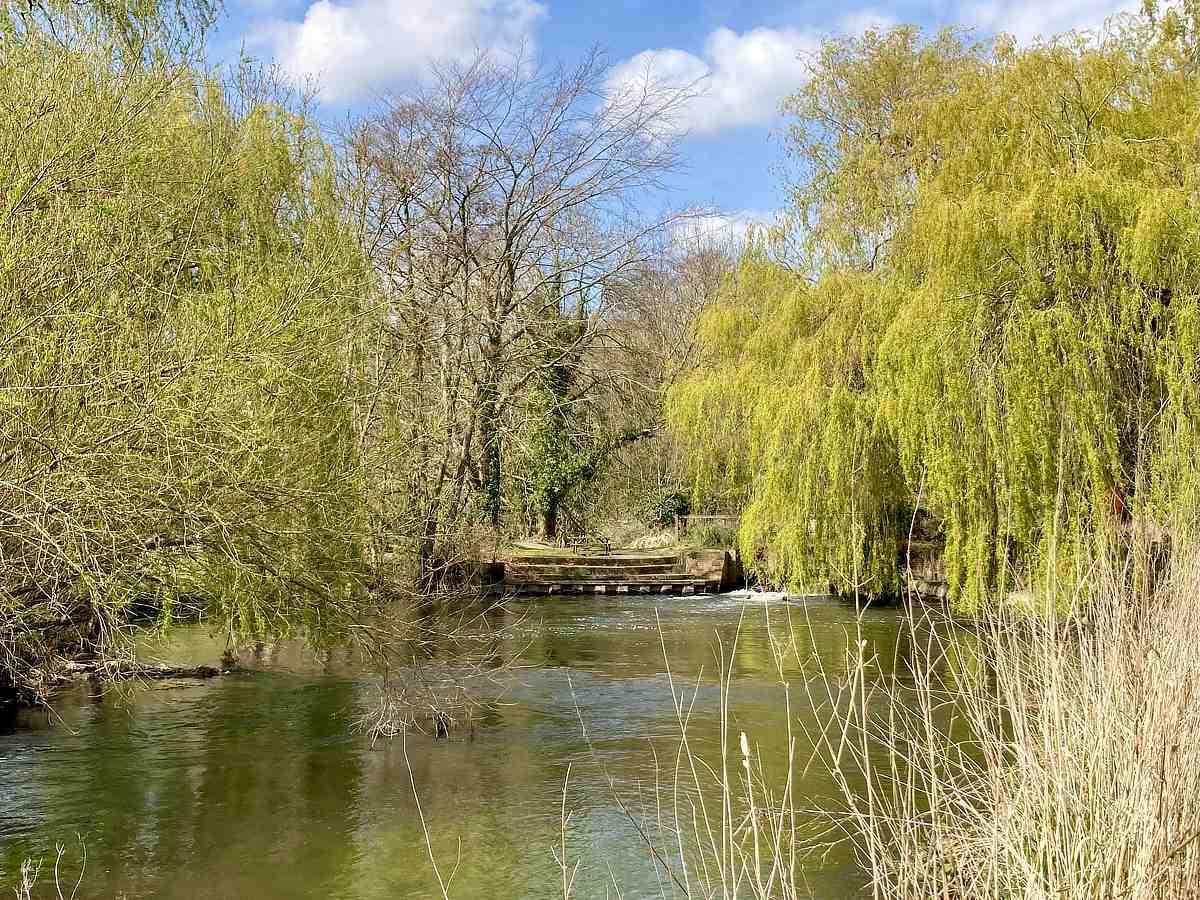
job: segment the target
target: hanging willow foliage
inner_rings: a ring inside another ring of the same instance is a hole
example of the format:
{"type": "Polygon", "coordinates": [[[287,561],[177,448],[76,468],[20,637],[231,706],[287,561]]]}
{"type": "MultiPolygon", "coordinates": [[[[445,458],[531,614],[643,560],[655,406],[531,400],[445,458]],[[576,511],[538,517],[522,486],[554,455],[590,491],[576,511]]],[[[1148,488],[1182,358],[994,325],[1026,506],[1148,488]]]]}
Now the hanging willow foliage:
{"type": "Polygon", "coordinates": [[[165,63],[122,69],[91,47],[68,48],[35,34],[0,48],[0,279],[0,684],[21,685],[46,655],[72,640],[88,652],[110,652],[133,604],[153,602],[168,623],[174,599],[189,595],[207,601],[211,618],[235,634],[321,633],[345,605],[361,568],[361,469],[354,419],[354,331],[365,270],[335,191],[332,153],[304,116],[265,95],[267,83],[246,71],[230,86],[185,66],[165,63]]]}
{"type": "Polygon", "coordinates": [[[1096,553],[1130,548],[1136,535],[1169,533],[1177,543],[1194,535],[1200,510],[1200,94],[1194,7],[1189,5],[1113,22],[1102,37],[1071,36],[1022,50],[1006,40],[976,45],[951,32],[927,41],[909,27],[830,42],[817,60],[810,84],[787,104],[794,117],[791,142],[804,176],[795,187],[796,211],[807,244],[802,272],[773,263],[763,246],[751,247],[697,328],[705,362],[668,398],[668,420],[690,444],[700,490],[732,489],[746,505],[741,538],[748,555],[764,549],[769,576],[794,583],[821,581],[872,592],[895,590],[914,508],[929,510],[942,524],[951,592],[963,609],[1000,590],[1072,585],[1096,553]]]}

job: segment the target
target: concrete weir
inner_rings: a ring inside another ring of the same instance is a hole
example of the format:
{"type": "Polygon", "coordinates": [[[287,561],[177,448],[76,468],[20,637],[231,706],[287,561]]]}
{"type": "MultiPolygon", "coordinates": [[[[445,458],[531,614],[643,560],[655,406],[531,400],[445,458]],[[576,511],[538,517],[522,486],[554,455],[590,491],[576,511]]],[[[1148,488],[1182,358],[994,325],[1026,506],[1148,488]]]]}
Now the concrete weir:
{"type": "Polygon", "coordinates": [[[548,595],[565,594],[600,594],[685,595],[720,592],[735,587],[737,580],[736,565],[731,555],[722,550],[676,552],[585,554],[515,554],[506,561],[503,584],[506,589],[515,593],[548,595]]]}

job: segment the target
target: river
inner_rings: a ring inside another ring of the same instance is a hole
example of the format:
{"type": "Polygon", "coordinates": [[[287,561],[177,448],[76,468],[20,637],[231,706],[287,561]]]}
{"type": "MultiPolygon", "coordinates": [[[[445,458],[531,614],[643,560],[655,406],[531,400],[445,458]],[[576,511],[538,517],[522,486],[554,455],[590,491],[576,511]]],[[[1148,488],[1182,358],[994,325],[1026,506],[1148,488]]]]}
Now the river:
{"type": "MultiPolygon", "coordinates": [[[[867,609],[857,623],[854,608],[833,599],[729,596],[660,599],[615,597],[545,599],[516,602],[501,614],[510,624],[505,640],[524,663],[475,689],[483,701],[474,729],[456,729],[447,741],[420,734],[374,743],[353,727],[375,700],[374,681],[343,658],[317,659],[292,644],[268,649],[247,661],[262,671],[201,682],[162,683],[103,693],[85,686],[62,697],[53,716],[26,710],[0,723],[0,887],[12,889],[24,858],[43,858],[43,895],[53,896],[48,875],[57,843],[65,846],[61,876],[69,892],[86,852],[80,898],[411,898],[440,896],[416,806],[418,797],[434,853],[453,898],[562,898],[560,814],[566,785],[566,853],[575,873],[574,897],[637,897],[672,896],[672,888],[630,818],[654,835],[655,760],[671,769],[678,735],[662,644],[678,687],[700,683],[690,734],[698,753],[713,754],[719,738],[717,641],[734,660],[732,741],[743,730],[776,772],[786,755],[783,697],[767,631],[795,637],[800,659],[788,668],[794,720],[816,726],[824,712],[805,706],[797,684],[844,680],[847,643],[860,633],[885,668],[904,664],[911,652],[896,609],[867,609]]],[[[863,897],[863,876],[847,847],[804,862],[804,877],[814,898],[863,897]]],[[[199,626],[177,630],[168,645],[147,647],[145,655],[177,661],[215,662],[222,644],[199,626]]],[[[797,806],[835,809],[837,790],[817,764],[803,773],[796,785],[797,806]]],[[[809,748],[799,728],[797,760],[807,761],[809,748]]]]}

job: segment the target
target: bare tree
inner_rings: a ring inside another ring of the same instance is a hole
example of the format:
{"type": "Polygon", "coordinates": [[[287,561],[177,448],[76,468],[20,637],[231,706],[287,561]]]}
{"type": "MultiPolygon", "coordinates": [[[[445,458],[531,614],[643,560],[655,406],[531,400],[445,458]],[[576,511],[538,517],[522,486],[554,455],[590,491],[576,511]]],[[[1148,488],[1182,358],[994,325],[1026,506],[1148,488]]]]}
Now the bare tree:
{"type": "Polygon", "coordinates": [[[600,479],[594,486],[590,514],[616,522],[636,516],[653,493],[681,489],[686,480],[682,454],[661,421],[665,396],[673,384],[696,365],[695,324],[702,310],[715,299],[740,250],[740,244],[727,234],[698,231],[685,225],[674,231],[650,258],[625,275],[610,288],[600,335],[584,359],[596,410],[592,417],[608,423],[611,433],[627,432],[636,425],[644,428],[644,438],[636,447],[614,454],[600,479]]]}
{"type": "Polygon", "coordinates": [[[615,96],[606,89],[606,63],[595,51],[576,66],[539,69],[523,58],[503,62],[483,54],[468,66],[439,66],[431,83],[416,92],[386,97],[379,112],[356,126],[347,142],[347,175],[359,195],[358,217],[365,245],[385,287],[387,314],[381,318],[375,357],[382,391],[364,430],[365,440],[381,444],[384,434],[406,431],[412,452],[380,477],[410,490],[423,525],[421,554],[431,556],[447,522],[459,522],[475,511],[494,527],[500,524],[505,485],[504,434],[517,401],[538,372],[584,352],[603,327],[609,287],[649,259],[650,237],[671,219],[644,215],[645,199],[664,188],[664,177],[679,165],[669,120],[688,92],[641,85],[615,96]],[[581,322],[568,333],[554,324],[564,316],[581,322]]]}
{"type": "Polygon", "coordinates": [[[722,233],[699,232],[684,228],[677,229],[666,244],[612,287],[606,310],[601,349],[609,377],[615,381],[615,391],[628,403],[636,405],[640,416],[659,415],[665,390],[694,363],[694,327],[702,310],[715,300],[725,275],[730,272],[739,252],[739,244],[722,233]]]}

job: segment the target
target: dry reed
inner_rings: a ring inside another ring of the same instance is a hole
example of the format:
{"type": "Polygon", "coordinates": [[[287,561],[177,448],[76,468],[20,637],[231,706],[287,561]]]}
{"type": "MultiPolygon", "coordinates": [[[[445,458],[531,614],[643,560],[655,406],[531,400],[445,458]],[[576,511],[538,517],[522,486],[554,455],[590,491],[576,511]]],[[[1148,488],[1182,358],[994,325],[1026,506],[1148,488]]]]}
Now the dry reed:
{"type": "Polygon", "coordinates": [[[850,841],[863,868],[868,894],[881,900],[988,898],[996,900],[1187,900],[1200,895],[1200,560],[1179,563],[1151,599],[1131,589],[1126,576],[1093,574],[1089,602],[1068,616],[1050,604],[1043,618],[999,610],[967,627],[949,626],[938,611],[917,607],[902,619],[912,654],[906,661],[875,659],[859,625],[847,634],[848,665],[836,674],[820,668],[794,680],[789,670],[801,655],[793,626],[771,635],[788,723],[786,764],[768,773],[751,740],[731,728],[733,647],[721,647],[719,747],[714,759],[694,748],[690,727],[697,697],[670,680],[679,738],[673,765],[664,773],[655,757],[656,829],[639,822],[639,833],[666,874],[664,896],[762,899],[810,896],[804,868],[836,840],[850,841]],[[823,768],[840,792],[840,804],[818,816],[829,828],[815,827],[811,799],[797,796],[797,785],[812,765],[823,768]],[[820,710],[816,724],[792,711],[794,699],[820,710]]]}
{"type": "Polygon", "coordinates": [[[1051,602],[1043,619],[995,612],[971,632],[924,627],[917,612],[907,622],[919,651],[913,668],[873,681],[859,640],[848,684],[830,695],[839,714],[838,737],[818,737],[828,769],[843,789],[847,828],[877,898],[1022,898],[1026,900],[1182,900],[1200,896],[1200,616],[1200,564],[1181,562],[1153,598],[1138,597],[1124,577],[1093,575],[1089,602],[1073,615],[1058,614],[1051,602]],[[882,714],[864,698],[880,686],[891,697],[882,714]]]}

